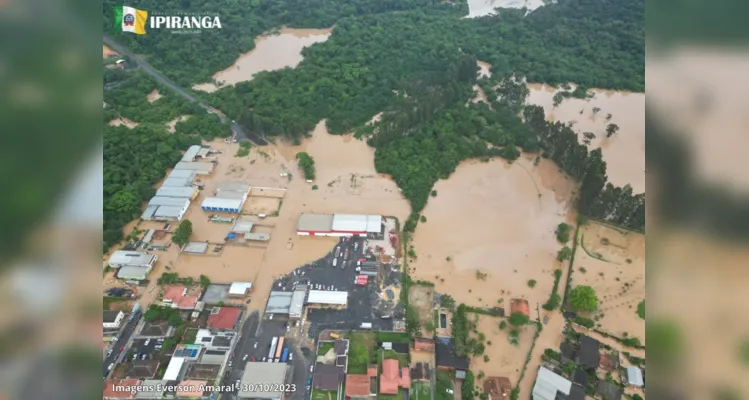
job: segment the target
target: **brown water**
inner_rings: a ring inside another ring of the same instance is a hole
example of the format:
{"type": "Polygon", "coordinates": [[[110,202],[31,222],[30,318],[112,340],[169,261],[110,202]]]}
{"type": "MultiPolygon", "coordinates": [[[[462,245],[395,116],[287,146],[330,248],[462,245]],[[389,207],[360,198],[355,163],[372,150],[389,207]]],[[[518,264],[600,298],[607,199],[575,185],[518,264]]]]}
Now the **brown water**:
{"type": "Polygon", "coordinates": [[[499,158],[486,163],[471,161],[462,163],[449,179],[437,182],[434,188],[439,194],[431,198],[423,214],[427,219],[426,223],[419,224],[413,241],[418,258],[412,264],[414,278],[436,282],[436,291],[453,295],[456,301],[476,306],[496,306],[501,298],[503,304],[508,304],[512,298],[527,298],[535,311],[537,304],[545,302],[553,285],[553,270],[561,266],[554,257],[561,246],[555,241],[554,228],[568,218],[569,201],[576,184],[559,172],[555,165],[545,160],[535,167],[531,158],[522,157],[511,165],[499,158]],[[532,279],[538,281],[534,288],[528,287],[527,282],[532,279]],[[488,275],[483,279],[477,278],[477,270],[488,275]]]}
{"type": "Polygon", "coordinates": [[[610,182],[618,186],[631,185],[635,193],[645,192],[645,93],[617,92],[613,91],[591,90],[595,94],[594,98],[585,100],[570,98],[564,99],[560,105],[553,107],[553,97],[557,90],[546,85],[528,84],[530,95],[526,102],[544,107],[547,119],[562,122],[574,122],[573,130],[577,132],[581,143],[583,139],[582,132],[593,132],[596,136],[589,146],[590,150],[600,147],[607,165],[607,174],[610,182]],[[611,137],[606,139],[606,126],[611,123],[618,125],[621,129],[611,137]],[[595,116],[591,110],[595,107],[601,108],[595,116]],[[612,114],[611,120],[607,119],[607,114],[612,114]]]}
{"type": "Polygon", "coordinates": [[[167,123],[167,128],[170,133],[175,133],[176,129],[176,124],[179,122],[185,121],[190,117],[186,115],[182,115],[168,122],[167,123]]]}
{"type": "MultiPolygon", "coordinates": [[[[326,41],[331,35],[332,29],[299,29],[283,28],[278,35],[267,35],[261,36],[255,40],[255,49],[239,57],[231,67],[217,73],[213,77],[214,82],[220,87],[224,85],[233,85],[240,82],[251,80],[256,73],[263,71],[270,71],[282,69],[286,67],[296,67],[303,59],[302,48],[326,41]]],[[[216,85],[212,83],[208,83],[192,86],[196,90],[212,91],[216,90],[216,85]]]]}
{"type": "Polygon", "coordinates": [[[465,18],[474,18],[496,14],[495,8],[514,8],[519,9],[524,7],[531,11],[545,4],[542,0],[468,0],[469,10],[469,15],[465,18]]]}

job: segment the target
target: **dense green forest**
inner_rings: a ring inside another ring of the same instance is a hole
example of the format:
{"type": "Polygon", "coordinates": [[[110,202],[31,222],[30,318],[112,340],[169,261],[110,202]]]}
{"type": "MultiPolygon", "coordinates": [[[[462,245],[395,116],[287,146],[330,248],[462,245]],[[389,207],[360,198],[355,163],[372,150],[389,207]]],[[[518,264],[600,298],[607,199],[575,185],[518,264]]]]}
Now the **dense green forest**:
{"type": "MultiPolygon", "coordinates": [[[[248,2],[228,1],[217,2],[205,0],[141,0],[131,6],[151,12],[174,13],[184,12],[199,13],[216,13],[221,19],[222,29],[203,30],[200,34],[180,35],[164,31],[152,30],[142,36],[124,34],[116,37],[118,41],[137,54],[147,54],[151,56],[148,61],[182,86],[189,87],[194,83],[209,82],[213,74],[232,65],[239,55],[254,49],[256,36],[283,25],[294,28],[330,28],[342,18],[356,16],[425,8],[458,9],[462,7],[443,3],[437,0],[386,0],[374,2],[370,0],[348,0],[344,2],[337,0],[252,0],[248,2]]],[[[113,6],[122,4],[113,0],[104,0],[103,14],[104,32],[112,32],[113,6]]]]}
{"type": "MultiPolygon", "coordinates": [[[[558,84],[573,82],[588,87],[642,91],[644,87],[644,2],[619,0],[562,0],[524,16],[523,10],[505,10],[497,16],[461,20],[466,4],[420,1],[367,5],[361,0],[341,5],[331,0],[294,6],[295,1],[257,0],[245,5],[172,0],[160,3],[146,1],[137,7],[157,10],[219,11],[225,29],[193,35],[150,34],[143,37],[124,35],[116,37],[139,54],[150,54],[149,62],[184,86],[209,80],[210,75],[231,65],[239,54],[252,48],[256,34],[284,24],[296,27],[335,27],[329,41],[303,49],[304,60],[295,68],[259,73],[251,80],[201,97],[251,130],[267,136],[297,140],[306,135],[324,118],[331,133],[354,132],[374,147],[377,172],[390,174],[410,201],[413,212],[404,228],[414,230],[436,180],[447,178],[464,159],[473,158],[487,159],[498,156],[514,161],[522,150],[550,158],[582,185],[577,207],[584,214],[636,229],[644,229],[644,195],[633,195],[630,187],[618,188],[607,183],[606,168],[600,150],[588,151],[567,125],[545,121],[541,107],[523,106],[529,90],[509,76],[525,76],[530,81],[558,84]],[[493,78],[476,81],[477,59],[491,63],[493,78]],[[476,83],[484,90],[490,104],[467,104],[476,83]],[[364,123],[381,111],[382,119],[371,127],[364,123]]],[[[114,86],[105,92],[105,98],[119,114],[137,122],[165,121],[183,114],[203,115],[177,125],[178,133],[196,141],[195,132],[207,138],[227,134],[226,128],[212,125],[214,120],[177,99],[161,99],[150,106],[144,98],[155,86],[152,82],[111,72],[104,80],[114,86]]],[[[133,190],[132,182],[150,182],[151,174],[111,179],[133,190]]],[[[170,149],[178,149],[183,143],[169,142],[170,149]]],[[[112,197],[124,188],[117,188],[108,195],[112,197]]],[[[132,147],[132,152],[152,150],[132,147]]]]}
{"type": "Polygon", "coordinates": [[[104,221],[103,237],[105,250],[123,238],[122,227],[140,216],[143,202],[148,200],[156,193],[152,185],[164,177],[166,170],[180,160],[182,152],[191,145],[200,143],[201,138],[207,139],[230,136],[230,127],[221,123],[217,116],[210,114],[175,95],[137,71],[104,69],[105,84],[104,99],[108,106],[104,111],[104,221]],[[105,123],[121,115],[140,124],[132,130],[122,126],[114,127],[105,123]],[[175,135],[167,132],[167,122],[181,115],[190,115],[187,119],[175,125],[175,135]],[[162,97],[152,103],[148,103],[147,94],[158,88],[162,97]]]}

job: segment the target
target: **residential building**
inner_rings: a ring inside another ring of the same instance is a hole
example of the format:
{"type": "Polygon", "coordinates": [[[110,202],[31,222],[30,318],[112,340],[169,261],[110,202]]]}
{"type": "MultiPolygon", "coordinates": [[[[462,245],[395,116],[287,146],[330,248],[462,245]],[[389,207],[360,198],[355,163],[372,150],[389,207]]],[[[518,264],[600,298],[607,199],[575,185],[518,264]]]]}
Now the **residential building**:
{"type": "Polygon", "coordinates": [[[126,281],[132,281],[137,282],[147,280],[152,268],[147,266],[123,266],[117,271],[116,276],[119,279],[126,281]]]}
{"type": "Polygon", "coordinates": [[[380,376],[380,393],[392,395],[397,394],[400,388],[406,389],[410,388],[410,372],[408,368],[400,368],[399,365],[398,360],[394,359],[386,359],[382,361],[382,373],[380,376]]]}
{"type": "Polygon", "coordinates": [[[120,311],[103,311],[103,328],[106,330],[119,329],[124,318],[124,312],[120,311]]]}
{"type": "Polygon", "coordinates": [[[207,320],[207,326],[209,329],[221,331],[229,330],[234,331],[237,327],[241,313],[241,309],[236,307],[214,307],[211,312],[207,320]]]}
{"type": "Polygon", "coordinates": [[[582,335],[579,342],[580,346],[580,350],[577,356],[577,364],[591,370],[597,369],[600,359],[600,348],[599,350],[600,343],[596,340],[586,335],[582,335]]]}
{"type": "Polygon", "coordinates": [[[511,314],[520,313],[527,316],[530,316],[530,310],[528,301],[524,299],[511,299],[511,314]]]}
{"type": "Polygon", "coordinates": [[[127,266],[148,267],[153,267],[159,257],[142,251],[134,251],[118,250],[113,252],[107,264],[113,268],[119,268],[127,266]]]}
{"type": "Polygon", "coordinates": [[[435,351],[437,368],[443,370],[456,370],[465,371],[469,369],[470,361],[468,357],[464,356],[456,356],[454,348],[454,342],[452,338],[438,338],[435,351]]]}
{"type": "Polygon", "coordinates": [[[226,351],[231,348],[231,344],[235,337],[234,332],[218,332],[214,333],[207,329],[199,329],[196,338],[195,343],[201,345],[207,349],[212,350],[221,350],[226,351]],[[228,333],[232,335],[227,335],[228,333]]]}
{"type": "Polygon", "coordinates": [[[164,288],[164,293],[162,297],[162,302],[164,305],[183,310],[192,310],[196,308],[200,294],[200,293],[188,295],[188,289],[183,285],[171,285],[164,288]]]}
{"type": "Polygon", "coordinates": [[[343,367],[338,366],[331,364],[325,364],[317,363],[314,370],[312,384],[313,388],[330,391],[337,391],[342,383],[344,382],[345,372],[343,367]]]}
{"type": "Polygon", "coordinates": [[[134,400],[135,398],[134,392],[136,392],[139,385],[141,385],[141,381],[137,379],[110,379],[104,381],[103,396],[103,400],[134,400]]]}
{"type": "Polygon", "coordinates": [[[601,398],[605,400],[621,400],[623,393],[623,388],[619,387],[616,383],[604,380],[600,380],[596,388],[596,394],[601,398]]]}
{"type": "Polygon", "coordinates": [[[216,392],[204,391],[204,389],[210,384],[206,381],[198,380],[184,380],[178,383],[178,389],[176,392],[177,399],[206,400],[211,400],[216,398],[216,392]]]}
{"type": "Polygon", "coordinates": [[[129,363],[126,375],[128,378],[149,379],[154,378],[158,370],[160,363],[158,360],[135,360],[129,363]]]}
{"type": "Polygon", "coordinates": [[[158,380],[144,380],[141,386],[135,396],[136,399],[141,400],[149,400],[162,399],[164,398],[166,381],[158,380]]]}
{"type": "Polygon", "coordinates": [[[234,282],[230,285],[228,293],[228,297],[241,298],[246,297],[252,289],[253,284],[250,282],[234,282]]]}
{"type": "Polygon", "coordinates": [[[376,396],[376,393],[370,393],[370,377],[365,374],[350,374],[346,376],[346,389],[345,396],[353,400],[369,400],[371,396],[376,396]]]}
{"type": "Polygon", "coordinates": [[[419,363],[414,364],[411,370],[411,377],[412,381],[429,382],[431,378],[431,369],[429,363],[417,362],[419,363]]]}

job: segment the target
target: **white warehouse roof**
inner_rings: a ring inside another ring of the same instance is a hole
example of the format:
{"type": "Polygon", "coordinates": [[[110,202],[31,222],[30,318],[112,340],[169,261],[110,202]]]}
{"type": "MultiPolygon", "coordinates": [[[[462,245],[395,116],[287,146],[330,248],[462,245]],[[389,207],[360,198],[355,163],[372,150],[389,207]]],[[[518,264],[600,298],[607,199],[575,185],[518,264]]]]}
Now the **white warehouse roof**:
{"type": "Polygon", "coordinates": [[[372,233],[380,232],[381,228],[381,216],[377,215],[340,214],[334,214],[332,226],[332,230],[338,232],[374,232],[372,233]]]}
{"type": "Polygon", "coordinates": [[[232,227],[232,228],[231,232],[236,233],[250,233],[254,224],[252,221],[242,220],[237,220],[232,227]]]}
{"type": "Polygon", "coordinates": [[[535,385],[534,385],[532,393],[533,400],[554,400],[557,395],[557,391],[561,392],[565,395],[569,394],[572,386],[571,382],[565,378],[555,373],[544,367],[540,367],[535,385]]]}
{"type": "Polygon", "coordinates": [[[244,200],[247,196],[246,192],[233,191],[229,191],[223,190],[225,191],[219,191],[216,195],[217,198],[228,199],[240,199],[244,200]]]}
{"type": "Polygon", "coordinates": [[[633,366],[627,366],[626,369],[627,381],[628,385],[641,387],[644,386],[644,381],[642,371],[640,368],[633,366]]]}
{"type": "Polygon", "coordinates": [[[231,295],[239,295],[243,296],[246,295],[247,291],[251,290],[252,286],[252,282],[233,282],[230,286],[228,294],[231,295]]]}
{"type": "Polygon", "coordinates": [[[232,209],[241,209],[243,203],[243,199],[229,199],[213,197],[209,197],[204,199],[200,206],[203,208],[209,208],[232,209]]]}
{"type": "Polygon", "coordinates": [[[170,176],[163,181],[161,187],[187,187],[191,186],[194,179],[194,173],[193,177],[187,176],[188,177],[174,176],[170,176]]]}
{"type": "Polygon", "coordinates": [[[148,276],[149,271],[150,273],[150,267],[146,266],[136,266],[128,265],[120,268],[117,273],[117,278],[128,280],[128,279],[139,280],[145,280],[148,276]]]}
{"type": "Polygon", "coordinates": [[[193,187],[162,187],[156,191],[156,196],[161,197],[184,198],[192,198],[195,194],[197,188],[193,187]]]}
{"type": "Polygon", "coordinates": [[[230,191],[243,192],[247,193],[250,189],[250,185],[243,182],[224,181],[217,184],[217,191],[230,191]]]}
{"type": "Polygon", "coordinates": [[[184,214],[185,208],[178,206],[159,206],[157,210],[154,212],[153,217],[154,219],[163,218],[181,218],[184,214]]]}
{"type": "Polygon", "coordinates": [[[109,257],[109,265],[120,265],[143,266],[151,265],[151,262],[157,257],[146,252],[136,251],[131,251],[117,250],[109,257]]]}
{"type": "Polygon", "coordinates": [[[176,164],[175,169],[178,170],[186,170],[193,171],[197,173],[201,173],[208,174],[212,173],[214,168],[214,164],[210,162],[187,162],[181,161],[176,164]]]}
{"type": "Polygon", "coordinates": [[[149,206],[165,206],[180,207],[185,208],[189,207],[190,200],[185,198],[181,198],[158,196],[154,196],[149,202],[149,206]]]}
{"type": "Polygon", "coordinates": [[[342,291],[332,291],[314,290],[310,290],[307,302],[309,304],[319,304],[342,305],[347,305],[348,292],[342,291]]]}
{"type": "Polygon", "coordinates": [[[149,220],[152,219],[159,206],[147,206],[147,207],[144,211],[141,216],[141,219],[145,220],[149,220]]]}
{"type": "Polygon", "coordinates": [[[201,146],[197,145],[192,145],[194,146],[190,146],[183,156],[181,160],[183,162],[189,162],[193,161],[198,154],[201,149],[201,146]]]}
{"type": "Polygon", "coordinates": [[[168,174],[167,178],[194,178],[196,174],[192,171],[181,169],[183,170],[175,169],[168,174]]]}
{"type": "Polygon", "coordinates": [[[185,357],[172,357],[162,379],[168,381],[176,380],[179,378],[179,374],[185,362],[185,357]]]}
{"type": "Polygon", "coordinates": [[[301,214],[298,223],[297,229],[300,231],[327,232],[332,231],[333,219],[333,215],[325,214],[301,214]]]}

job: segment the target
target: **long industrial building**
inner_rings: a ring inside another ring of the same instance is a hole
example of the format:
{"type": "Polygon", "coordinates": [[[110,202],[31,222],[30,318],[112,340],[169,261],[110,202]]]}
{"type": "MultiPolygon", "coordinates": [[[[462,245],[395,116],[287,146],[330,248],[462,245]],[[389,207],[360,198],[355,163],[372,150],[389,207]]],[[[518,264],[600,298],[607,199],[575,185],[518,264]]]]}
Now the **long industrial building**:
{"type": "Polygon", "coordinates": [[[301,214],[298,223],[297,234],[301,236],[333,236],[337,237],[348,236],[365,236],[369,233],[382,233],[384,222],[382,215],[335,214],[301,214]]]}
{"type": "Polygon", "coordinates": [[[119,268],[124,266],[153,267],[158,258],[157,256],[141,251],[134,251],[118,250],[113,252],[109,259],[108,265],[114,268],[119,268]]]}
{"type": "Polygon", "coordinates": [[[215,197],[208,197],[203,200],[201,207],[204,211],[215,212],[240,213],[247,199],[250,189],[250,185],[240,182],[222,182],[218,183],[215,197]]]}
{"type": "Polygon", "coordinates": [[[189,186],[191,187],[162,187],[156,191],[156,196],[159,197],[185,198],[192,200],[199,194],[199,189],[196,187],[189,186]]]}

